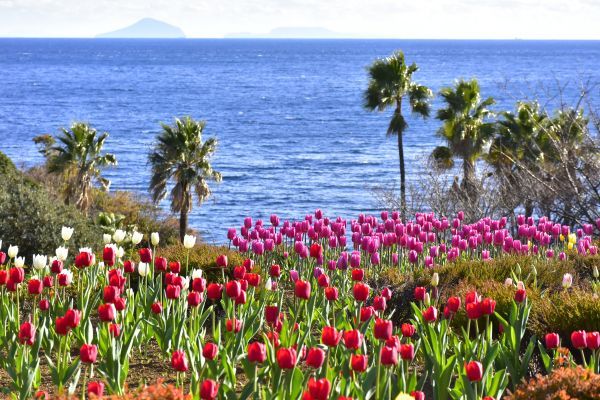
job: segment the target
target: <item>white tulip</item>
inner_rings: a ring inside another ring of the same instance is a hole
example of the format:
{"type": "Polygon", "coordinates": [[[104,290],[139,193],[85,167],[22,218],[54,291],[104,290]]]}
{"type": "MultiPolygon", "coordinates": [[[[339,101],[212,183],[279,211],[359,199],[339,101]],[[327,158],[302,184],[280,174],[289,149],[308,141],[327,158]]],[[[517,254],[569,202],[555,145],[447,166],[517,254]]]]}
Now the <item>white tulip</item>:
{"type": "Polygon", "coordinates": [[[599,276],[600,278],[600,273],[597,266],[594,266],[593,269],[593,277],[597,279],[599,276]]]}
{"type": "Polygon", "coordinates": [[[272,291],[273,284],[271,278],[270,278],[266,281],[265,285],[265,289],[269,291],[272,291]]]}
{"type": "Polygon", "coordinates": [[[116,254],[117,258],[123,258],[124,254],[124,250],[123,247],[119,246],[117,249],[116,254]]]}
{"type": "Polygon", "coordinates": [[[85,252],[92,254],[93,254],[93,252],[91,248],[89,247],[83,247],[78,249],[80,253],[85,252]]]}
{"type": "Polygon", "coordinates": [[[519,281],[517,284],[517,289],[520,290],[525,290],[525,286],[523,281],[519,281]]]}
{"type": "Polygon", "coordinates": [[[428,292],[426,292],[424,298],[424,304],[427,306],[431,305],[430,304],[430,296],[428,292]]]}
{"type": "Polygon", "coordinates": [[[57,248],[55,254],[56,254],[56,258],[61,261],[65,261],[67,259],[68,255],[68,248],[62,246],[57,248]]]}
{"type": "Polygon", "coordinates": [[[33,255],[33,266],[36,270],[40,270],[45,268],[47,264],[47,256],[43,255],[33,255]]]}
{"type": "Polygon", "coordinates": [[[504,284],[506,286],[511,286],[513,285],[513,281],[512,278],[509,277],[505,279],[504,284]]]}
{"type": "Polygon", "coordinates": [[[133,245],[137,245],[141,242],[143,238],[143,234],[140,233],[136,231],[135,230],[132,234],[131,240],[133,245]]]}
{"type": "Polygon", "coordinates": [[[17,267],[22,268],[24,265],[24,257],[15,257],[14,262],[15,267],[17,267]]]}
{"type": "Polygon", "coordinates": [[[105,266],[104,262],[99,262],[97,266],[98,266],[99,269],[104,269],[105,267],[105,266]]]}
{"type": "Polygon", "coordinates": [[[126,288],[126,296],[130,298],[133,298],[135,293],[134,292],[132,288],[128,288],[127,290],[126,288]]]}
{"type": "Polygon", "coordinates": [[[63,226],[61,230],[61,236],[62,238],[65,242],[70,240],[74,231],[74,228],[70,227],[67,227],[63,226]]]}
{"type": "Polygon", "coordinates": [[[183,290],[187,290],[189,287],[189,278],[185,277],[182,277],[181,285],[182,289],[183,290]]]}
{"type": "Polygon", "coordinates": [[[436,271],[435,273],[433,273],[431,281],[431,286],[436,287],[439,283],[439,275],[436,271]]]}
{"type": "Polygon", "coordinates": [[[569,273],[565,273],[562,280],[562,284],[563,288],[567,288],[571,287],[573,279],[572,275],[569,273]]]}
{"type": "Polygon", "coordinates": [[[103,234],[103,242],[104,244],[108,244],[111,243],[112,239],[112,236],[109,234],[103,234]]]}
{"type": "Polygon", "coordinates": [[[185,235],[184,238],[183,244],[186,249],[190,249],[194,247],[196,241],[196,237],[191,235],[185,235]]]}
{"type": "Polygon", "coordinates": [[[0,251],[2,247],[2,240],[0,240],[0,251]]]}
{"type": "Polygon", "coordinates": [[[194,269],[192,272],[192,279],[201,278],[202,278],[203,274],[203,270],[199,269],[194,269]]]}
{"type": "Polygon", "coordinates": [[[153,246],[157,246],[158,245],[160,240],[158,232],[153,232],[151,235],[151,242],[153,246]]]}
{"type": "Polygon", "coordinates": [[[149,271],[149,267],[147,263],[140,262],[138,265],[138,271],[139,275],[143,277],[147,276],[149,271]]]}
{"type": "Polygon", "coordinates": [[[19,251],[18,246],[9,246],[7,253],[9,257],[10,258],[14,258],[17,256],[18,252],[19,251]]]}
{"type": "Polygon", "coordinates": [[[121,242],[125,239],[126,233],[126,232],[120,229],[118,229],[113,233],[112,238],[117,244],[121,242]]]}

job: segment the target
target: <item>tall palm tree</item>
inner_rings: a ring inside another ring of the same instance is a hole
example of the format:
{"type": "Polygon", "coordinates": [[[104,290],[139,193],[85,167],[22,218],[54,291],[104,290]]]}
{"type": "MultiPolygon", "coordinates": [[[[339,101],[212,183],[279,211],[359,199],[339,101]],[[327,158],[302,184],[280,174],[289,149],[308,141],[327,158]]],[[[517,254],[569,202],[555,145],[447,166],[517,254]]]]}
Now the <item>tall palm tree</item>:
{"type": "Polygon", "coordinates": [[[167,196],[167,182],[172,181],[174,185],[170,192],[171,207],[172,211],[180,213],[180,238],[182,242],[188,228],[188,214],[192,209],[194,192],[199,205],[212,194],[207,181],[221,181],[221,174],[212,168],[210,160],[216,149],[217,141],[214,137],[203,141],[202,136],[205,125],[205,121],[196,121],[189,117],[181,119],[176,119],[173,126],[162,124],[162,131],[157,137],[157,142],[148,159],[152,167],[150,187],[154,203],[158,203],[167,196]]]}
{"type": "Polygon", "coordinates": [[[101,176],[102,169],[109,166],[118,164],[114,154],[102,153],[103,146],[109,134],[105,132],[97,136],[98,132],[87,123],[75,122],[69,130],[62,128],[62,134],[57,138],[58,142],[50,147],[47,151],[48,171],[54,173],[60,173],[65,174],[67,185],[65,201],[68,205],[74,198],[76,207],[86,213],[90,205],[90,194],[94,181],[98,182],[104,190],[108,190],[110,184],[109,180],[101,176]]]}
{"type": "Polygon", "coordinates": [[[476,194],[476,162],[482,155],[486,146],[492,138],[494,131],[494,124],[487,121],[494,114],[487,108],[496,102],[490,97],[482,101],[480,95],[480,89],[477,79],[469,81],[461,80],[456,83],[454,88],[450,87],[441,90],[440,94],[446,104],[445,108],[438,110],[437,118],[443,122],[443,126],[438,130],[438,134],[447,141],[447,149],[442,146],[434,150],[434,154],[444,154],[450,157],[460,157],[463,162],[463,179],[461,183],[462,190],[473,199],[476,194]]]}
{"type": "Polygon", "coordinates": [[[387,135],[397,135],[400,175],[401,209],[404,218],[406,210],[406,176],[403,145],[403,134],[408,127],[407,121],[404,117],[402,107],[405,98],[407,98],[409,107],[412,112],[420,115],[424,118],[428,117],[430,112],[430,100],[432,96],[431,90],[425,86],[413,82],[412,76],[418,69],[416,63],[407,66],[403,52],[399,51],[387,58],[376,60],[369,68],[369,83],[364,95],[364,107],[371,111],[383,111],[393,106],[394,111],[387,130],[387,135]]]}

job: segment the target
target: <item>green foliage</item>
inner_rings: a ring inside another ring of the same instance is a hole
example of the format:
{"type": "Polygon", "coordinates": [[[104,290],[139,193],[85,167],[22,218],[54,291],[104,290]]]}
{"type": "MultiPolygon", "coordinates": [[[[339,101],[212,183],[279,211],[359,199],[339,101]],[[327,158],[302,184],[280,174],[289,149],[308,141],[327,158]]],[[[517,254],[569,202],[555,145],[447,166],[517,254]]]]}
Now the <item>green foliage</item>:
{"type": "Polygon", "coordinates": [[[600,375],[578,366],[575,368],[562,368],[554,370],[552,374],[545,376],[539,375],[529,381],[518,386],[515,392],[504,398],[507,400],[534,400],[557,399],[573,399],[588,400],[597,399],[600,392],[600,375]]]}
{"type": "Polygon", "coordinates": [[[11,175],[17,173],[17,170],[14,164],[11,159],[2,152],[0,150],[0,175],[11,175]]]}
{"type": "Polygon", "coordinates": [[[31,262],[32,255],[40,253],[53,255],[57,247],[63,244],[61,233],[61,226],[69,226],[74,228],[75,232],[70,242],[70,254],[75,253],[79,247],[98,244],[101,239],[101,232],[86,218],[73,207],[64,205],[50,194],[46,189],[37,184],[33,184],[21,175],[21,174],[6,178],[4,183],[9,190],[0,191],[0,230],[4,243],[19,245],[19,255],[25,256],[27,263],[31,262]]]}

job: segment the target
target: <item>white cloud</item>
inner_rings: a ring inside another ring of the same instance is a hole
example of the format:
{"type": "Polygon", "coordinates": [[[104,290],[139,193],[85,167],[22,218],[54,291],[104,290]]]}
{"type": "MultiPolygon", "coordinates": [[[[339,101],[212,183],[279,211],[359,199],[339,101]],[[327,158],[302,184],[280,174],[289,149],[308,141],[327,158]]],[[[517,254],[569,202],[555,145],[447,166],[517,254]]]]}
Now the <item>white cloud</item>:
{"type": "Polygon", "coordinates": [[[338,32],[367,37],[425,38],[527,38],[600,39],[600,1],[594,0],[342,0],[139,0],[0,0],[0,36],[75,36],[84,37],[126,26],[143,17],[152,17],[180,26],[190,37],[220,37],[231,32],[248,32],[263,33],[280,26],[321,26],[338,32]]]}

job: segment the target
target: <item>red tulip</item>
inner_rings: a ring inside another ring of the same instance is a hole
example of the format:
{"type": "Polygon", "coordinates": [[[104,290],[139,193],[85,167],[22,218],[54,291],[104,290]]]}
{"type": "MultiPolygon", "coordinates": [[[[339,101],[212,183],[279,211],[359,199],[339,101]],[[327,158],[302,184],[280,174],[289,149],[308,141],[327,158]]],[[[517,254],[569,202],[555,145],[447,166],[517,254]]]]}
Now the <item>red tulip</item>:
{"type": "Polygon", "coordinates": [[[64,317],[66,322],[70,328],[74,329],[78,326],[79,326],[81,319],[81,311],[74,309],[68,309],[66,312],[64,317]]]}
{"type": "Polygon", "coordinates": [[[188,370],[188,365],[186,357],[184,352],[180,350],[175,350],[172,354],[171,362],[172,368],[179,372],[184,372],[188,370]]]}
{"type": "Polygon", "coordinates": [[[353,371],[358,372],[365,372],[368,367],[368,357],[367,355],[363,355],[353,354],[351,357],[351,367],[353,371]]]}
{"type": "Polygon", "coordinates": [[[91,266],[94,263],[95,259],[94,255],[86,251],[82,252],[80,252],[75,258],[75,266],[78,268],[83,268],[91,266]]]}
{"type": "Polygon", "coordinates": [[[571,341],[573,346],[577,349],[583,349],[587,347],[587,335],[585,331],[581,330],[580,331],[576,331],[572,332],[571,337],[571,341]]]}
{"type": "Polygon", "coordinates": [[[408,344],[402,344],[400,347],[400,355],[403,360],[406,360],[411,361],[414,357],[414,346],[410,343],[408,344]]]}
{"type": "Polygon", "coordinates": [[[181,264],[177,261],[171,261],[169,264],[169,269],[172,273],[176,273],[177,274],[181,272],[181,264]]]}
{"type": "Polygon", "coordinates": [[[367,307],[362,307],[360,311],[360,318],[361,322],[365,322],[369,320],[375,313],[375,311],[373,307],[371,306],[365,306],[367,307]]]}
{"type": "Polygon", "coordinates": [[[493,299],[487,298],[486,298],[481,302],[481,306],[482,314],[485,315],[491,315],[494,313],[495,309],[496,303],[493,299]]]}
{"type": "Polygon", "coordinates": [[[221,299],[222,296],[223,286],[217,283],[210,283],[207,288],[207,297],[212,300],[217,300],[221,299]]]}
{"type": "Polygon", "coordinates": [[[21,324],[18,335],[18,339],[21,344],[25,344],[31,346],[32,346],[35,340],[35,336],[36,330],[35,326],[29,321],[21,324]]]}
{"type": "Polygon", "coordinates": [[[385,298],[387,301],[391,300],[392,296],[392,291],[388,287],[384,287],[381,292],[381,296],[385,298]]]}
{"type": "Polygon", "coordinates": [[[151,263],[152,261],[152,250],[149,248],[142,248],[137,252],[139,253],[140,261],[146,263],[151,263]]]}
{"type": "Polygon", "coordinates": [[[297,280],[295,283],[295,296],[301,299],[307,300],[310,298],[311,288],[310,282],[305,281],[301,280],[297,280]]]}
{"type": "Polygon", "coordinates": [[[411,338],[415,333],[415,328],[412,324],[408,323],[403,323],[401,327],[402,336],[404,337],[411,338]]]}
{"type": "Polygon", "coordinates": [[[346,331],[343,336],[344,342],[345,347],[349,349],[356,350],[361,347],[362,341],[362,335],[360,331],[358,330],[349,330],[351,331],[346,331]]]}
{"type": "Polygon", "coordinates": [[[321,339],[322,343],[329,347],[334,347],[338,345],[342,337],[343,333],[342,331],[337,331],[336,327],[325,326],[322,331],[322,335],[321,339]]]}
{"type": "Polygon", "coordinates": [[[315,243],[310,246],[310,257],[313,258],[318,258],[322,257],[323,253],[323,251],[322,246],[317,243],[315,243]]]}
{"type": "Polygon", "coordinates": [[[477,293],[476,291],[472,291],[468,293],[467,292],[465,299],[465,303],[468,304],[473,303],[477,303],[479,302],[479,298],[477,293]]]}
{"type": "Polygon", "coordinates": [[[326,288],[325,289],[325,296],[328,301],[336,301],[339,297],[339,292],[337,288],[330,286],[326,288]]]}
{"type": "Polygon", "coordinates": [[[208,342],[204,345],[202,353],[205,358],[209,360],[214,360],[216,357],[218,353],[218,345],[214,343],[210,342],[208,342]]]}
{"type": "Polygon", "coordinates": [[[57,274],[61,272],[63,268],[63,261],[56,259],[52,261],[50,269],[52,273],[53,273],[57,274]]]}
{"type": "Polygon", "coordinates": [[[25,273],[23,268],[17,267],[11,267],[9,271],[9,276],[11,280],[17,284],[21,283],[24,281],[25,273]]]}
{"type": "Polygon", "coordinates": [[[235,319],[227,319],[226,322],[226,330],[230,332],[238,333],[241,330],[242,326],[242,321],[234,318],[235,319]]]}
{"type": "Polygon", "coordinates": [[[32,295],[38,295],[42,293],[43,287],[43,283],[38,279],[30,279],[28,283],[28,293],[32,295]]]}
{"type": "Polygon", "coordinates": [[[374,335],[376,339],[383,340],[387,340],[392,337],[393,330],[393,326],[392,321],[378,318],[375,320],[374,331],[374,335]]]}
{"type": "Polygon", "coordinates": [[[526,290],[524,289],[518,289],[515,293],[514,300],[518,303],[522,303],[526,298],[526,290]]]}
{"type": "Polygon", "coordinates": [[[167,285],[166,290],[166,295],[167,299],[175,299],[179,298],[181,290],[180,286],[172,285],[167,285]]]}
{"type": "Polygon", "coordinates": [[[556,333],[549,333],[545,335],[545,344],[547,349],[554,349],[558,347],[559,346],[560,338],[558,334],[556,333]]]}
{"type": "Polygon", "coordinates": [[[428,322],[432,322],[436,321],[437,317],[437,310],[435,307],[431,306],[430,305],[423,313],[423,318],[428,322]]]}
{"type": "Polygon", "coordinates": [[[254,342],[249,344],[247,349],[248,357],[248,361],[252,363],[263,363],[266,359],[266,348],[264,344],[259,342],[254,342]]]}
{"type": "Polygon", "coordinates": [[[114,303],[116,299],[120,297],[120,292],[119,288],[112,286],[105,286],[104,289],[103,294],[103,298],[105,303],[114,303]]]}
{"type": "Polygon", "coordinates": [[[393,335],[393,336],[386,340],[385,342],[385,346],[390,347],[394,347],[398,350],[400,350],[401,342],[400,338],[396,335],[393,335]]]}
{"type": "Polygon", "coordinates": [[[57,317],[55,323],[55,330],[58,335],[60,335],[64,336],[68,334],[71,328],[68,321],[65,317],[57,317]]]}
{"type": "Polygon", "coordinates": [[[425,400],[425,396],[424,392],[420,391],[413,391],[409,394],[415,399],[413,400],[425,400]]]}
{"type": "Polygon", "coordinates": [[[87,388],[87,392],[88,396],[90,395],[94,395],[97,397],[102,397],[104,393],[104,385],[105,384],[100,381],[91,381],[93,382],[89,382],[87,388]]]}
{"type": "Polygon", "coordinates": [[[276,356],[278,364],[281,369],[292,369],[295,367],[297,359],[297,354],[295,349],[291,348],[281,348],[277,350],[276,356]]]}
{"type": "Polygon", "coordinates": [[[270,267],[269,274],[270,276],[276,278],[280,276],[281,274],[281,268],[279,265],[275,264],[270,267]]]}
{"type": "Polygon", "coordinates": [[[130,260],[128,260],[124,262],[124,271],[127,273],[132,273],[135,271],[135,267],[134,263],[130,260]]]}
{"type": "Polygon", "coordinates": [[[154,302],[151,307],[151,311],[155,314],[159,314],[161,313],[163,308],[161,303],[159,302],[154,302]]]}
{"type": "Polygon", "coordinates": [[[47,299],[41,299],[38,304],[38,308],[39,307],[41,311],[46,311],[49,309],[50,305],[49,300],[47,299]]]}
{"type": "Polygon", "coordinates": [[[90,344],[83,344],[80,349],[80,358],[81,362],[86,363],[92,364],[96,362],[97,357],[98,353],[98,349],[96,345],[90,344]]]}
{"type": "Polygon", "coordinates": [[[365,278],[364,277],[365,274],[363,269],[355,268],[353,268],[351,273],[351,277],[353,281],[361,281],[365,278]]]}
{"type": "Polygon", "coordinates": [[[600,334],[597,330],[593,332],[588,332],[586,335],[587,348],[593,350],[600,348],[600,334]]]}
{"type": "Polygon", "coordinates": [[[218,396],[219,384],[215,381],[211,379],[207,379],[202,382],[200,390],[200,398],[203,400],[215,400],[218,396]]]}
{"type": "Polygon", "coordinates": [[[109,333],[114,337],[120,337],[121,327],[119,324],[112,323],[110,324],[109,325],[109,333]]]}
{"type": "Polygon", "coordinates": [[[265,309],[265,318],[268,324],[275,324],[279,319],[279,308],[276,306],[266,306],[265,309]]]}
{"type": "Polygon", "coordinates": [[[162,272],[166,271],[167,270],[168,262],[166,258],[162,257],[157,257],[155,260],[155,265],[154,263],[155,269],[156,270],[162,272]]]}
{"type": "Polygon", "coordinates": [[[116,310],[114,304],[106,303],[108,304],[101,304],[98,308],[98,313],[100,320],[106,322],[110,322],[114,321],[116,314],[116,310]]]}
{"type": "Polygon", "coordinates": [[[331,384],[327,378],[316,379],[311,377],[308,382],[308,388],[312,399],[317,400],[328,400],[329,394],[331,388],[331,384]]]}
{"type": "Polygon", "coordinates": [[[52,287],[54,284],[54,278],[51,276],[45,276],[42,281],[43,285],[44,288],[48,287],[52,287]]]}
{"type": "Polygon", "coordinates": [[[244,277],[248,282],[249,285],[253,287],[257,287],[259,286],[261,281],[261,277],[259,274],[253,273],[246,273],[244,277]]]}
{"type": "Polygon", "coordinates": [[[363,283],[359,282],[354,285],[353,290],[353,295],[355,300],[359,302],[363,302],[367,300],[369,296],[369,292],[370,290],[369,286],[363,283]]]}
{"type": "Polygon", "coordinates": [[[241,291],[241,285],[239,281],[230,281],[226,283],[226,287],[225,289],[227,296],[234,299],[238,297],[241,291]]]}
{"type": "Polygon", "coordinates": [[[192,281],[192,290],[200,293],[204,292],[206,288],[206,280],[202,278],[194,278],[192,281]]]}
{"type": "Polygon", "coordinates": [[[449,299],[448,297],[447,305],[449,309],[452,313],[455,313],[460,309],[461,301],[459,297],[450,297],[449,299]]]}
{"type": "Polygon", "coordinates": [[[386,307],[386,300],[384,297],[376,296],[373,300],[373,306],[375,310],[380,311],[385,311],[386,307]]]}
{"type": "Polygon", "coordinates": [[[0,270],[0,285],[4,285],[7,283],[8,277],[8,272],[5,270],[0,270]]]}
{"type": "Polygon", "coordinates": [[[115,248],[112,246],[106,246],[103,250],[103,260],[105,264],[106,265],[110,267],[114,266],[116,259],[115,248]]]}
{"type": "Polygon", "coordinates": [[[414,290],[414,297],[416,301],[424,301],[426,292],[426,288],[424,287],[416,287],[414,290]]]}
{"type": "Polygon", "coordinates": [[[188,293],[187,300],[190,307],[197,307],[202,301],[202,297],[201,293],[193,291],[192,291],[188,293]]]}
{"type": "Polygon", "coordinates": [[[469,381],[473,382],[477,382],[482,380],[483,376],[483,367],[481,363],[477,361],[471,361],[465,365],[466,374],[469,381]]]}
{"type": "Polygon", "coordinates": [[[308,350],[306,360],[306,364],[311,367],[315,369],[319,369],[323,365],[325,357],[325,351],[320,348],[316,347],[308,350]]]}
{"type": "Polygon", "coordinates": [[[397,365],[398,361],[398,352],[396,348],[395,347],[389,348],[391,347],[384,346],[381,350],[381,364],[385,366],[390,366],[397,365]]]}
{"type": "Polygon", "coordinates": [[[218,267],[225,268],[227,267],[228,263],[228,259],[226,255],[219,255],[216,259],[216,263],[218,267]]]}
{"type": "Polygon", "coordinates": [[[467,303],[466,306],[466,313],[469,319],[477,319],[481,317],[482,316],[482,312],[481,303],[477,303],[471,302],[473,303],[467,303]]]}
{"type": "Polygon", "coordinates": [[[115,304],[115,309],[118,311],[122,311],[126,309],[126,298],[122,298],[118,297],[120,298],[115,299],[114,306],[115,304]]]}
{"type": "Polygon", "coordinates": [[[327,288],[330,284],[330,279],[328,275],[324,273],[322,273],[317,279],[318,286],[322,288],[327,288]]]}

